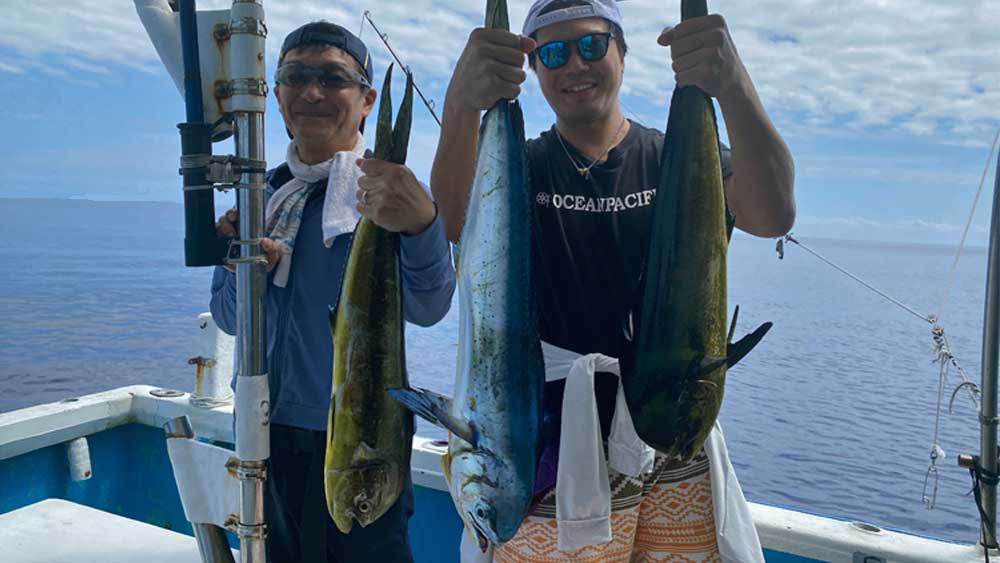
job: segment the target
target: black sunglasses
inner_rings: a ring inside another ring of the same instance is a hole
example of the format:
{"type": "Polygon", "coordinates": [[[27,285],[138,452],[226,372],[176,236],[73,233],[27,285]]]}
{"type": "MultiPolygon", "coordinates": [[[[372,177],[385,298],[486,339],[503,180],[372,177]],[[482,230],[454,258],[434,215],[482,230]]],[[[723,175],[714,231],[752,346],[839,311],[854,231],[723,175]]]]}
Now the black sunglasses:
{"type": "Polygon", "coordinates": [[[313,79],[317,80],[320,86],[325,89],[341,89],[353,85],[360,85],[366,88],[372,87],[367,79],[357,73],[338,65],[328,65],[320,67],[315,67],[297,63],[288,63],[279,67],[275,73],[275,83],[292,88],[302,88],[309,84],[313,79]]]}
{"type": "Polygon", "coordinates": [[[581,59],[585,61],[598,61],[604,58],[608,50],[610,40],[613,35],[610,31],[601,33],[591,33],[574,40],[563,40],[548,42],[538,47],[535,51],[536,55],[545,67],[551,69],[559,68],[568,63],[571,45],[575,44],[581,59]]]}

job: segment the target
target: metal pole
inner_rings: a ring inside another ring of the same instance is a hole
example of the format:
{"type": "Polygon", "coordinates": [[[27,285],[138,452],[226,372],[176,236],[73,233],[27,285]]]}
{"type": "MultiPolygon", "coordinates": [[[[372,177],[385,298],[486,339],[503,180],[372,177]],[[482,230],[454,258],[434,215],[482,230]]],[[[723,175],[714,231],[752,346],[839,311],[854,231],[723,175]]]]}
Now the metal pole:
{"type": "MultiPolygon", "coordinates": [[[[237,312],[238,356],[240,360],[239,378],[264,378],[262,382],[255,382],[237,389],[266,389],[267,370],[264,357],[265,311],[263,302],[266,280],[265,263],[258,243],[241,245],[241,261],[237,266],[237,312]]],[[[240,452],[247,442],[257,442],[258,446],[251,446],[247,449],[260,449],[260,442],[264,442],[263,448],[268,449],[268,427],[266,419],[255,424],[238,424],[237,445],[240,462],[238,473],[241,483],[240,522],[238,527],[241,543],[241,563],[265,563],[263,502],[264,472],[268,455],[240,452]],[[255,436],[245,435],[255,431],[262,434],[255,436]]],[[[264,179],[263,174],[243,174],[241,183],[249,187],[238,191],[237,201],[240,223],[240,238],[244,241],[259,241],[264,235],[264,179]]],[[[236,115],[236,157],[263,160],[263,114],[242,112],[236,115]]],[[[238,391],[236,398],[237,404],[261,400],[252,393],[241,396],[238,391]]],[[[254,408],[238,409],[237,417],[250,416],[254,408]]]]}
{"type": "Polygon", "coordinates": [[[983,545],[990,548],[997,546],[996,525],[997,501],[997,484],[995,480],[998,466],[997,452],[998,344],[1000,317],[1000,159],[998,159],[991,224],[984,320],[982,368],[981,444],[980,461],[980,471],[983,478],[980,482],[983,516],[983,545]]]}
{"type": "MultiPolygon", "coordinates": [[[[265,316],[264,299],[267,281],[265,267],[266,261],[259,243],[264,236],[265,178],[262,169],[241,173],[237,193],[240,234],[240,258],[237,262],[237,340],[239,364],[236,394],[236,451],[239,462],[236,472],[241,484],[239,521],[236,528],[240,541],[240,563],[266,563],[264,509],[264,491],[266,462],[269,457],[269,396],[265,358],[265,316]]],[[[267,89],[264,73],[264,45],[266,33],[262,0],[234,0],[230,14],[231,48],[230,70],[232,115],[235,121],[235,150],[237,159],[253,162],[264,162],[264,113],[267,89]]]]}

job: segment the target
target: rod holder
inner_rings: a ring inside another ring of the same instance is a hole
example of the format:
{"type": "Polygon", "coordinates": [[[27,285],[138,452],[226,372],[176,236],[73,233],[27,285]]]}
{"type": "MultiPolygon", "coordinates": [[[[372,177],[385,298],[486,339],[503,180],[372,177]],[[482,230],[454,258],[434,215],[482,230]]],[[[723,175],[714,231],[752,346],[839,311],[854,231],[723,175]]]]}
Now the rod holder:
{"type": "MultiPolygon", "coordinates": [[[[213,524],[191,522],[201,558],[203,563],[236,563],[233,555],[224,529],[213,524]]],[[[176,439],[187,440],[194,439],[195,435],[189,419],[186,415],[170,419],[162,426],[167,440],[176,439]]]]}

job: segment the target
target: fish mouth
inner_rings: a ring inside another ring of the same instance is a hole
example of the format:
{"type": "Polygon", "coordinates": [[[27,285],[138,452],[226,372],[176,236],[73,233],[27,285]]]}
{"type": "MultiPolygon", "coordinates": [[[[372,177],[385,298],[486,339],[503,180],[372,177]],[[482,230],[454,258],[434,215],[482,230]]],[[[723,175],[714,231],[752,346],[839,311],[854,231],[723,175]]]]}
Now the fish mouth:
{"type": "Polygon", "coordinates": [[[488,549],[489,545],[489,541],[484,531],[479,526],[473,517],[472,513],[468,511],[469,521],[476,534],[480,552],[485,553],[488,549]]]}
{"type": "Polygon", "coordinates": [[[333,515],[333,518],[335,525],[340,532],[347,535],[352,529],[354,523],[357,519],[352,510],[346,510],[343,515],[333,515]]]}

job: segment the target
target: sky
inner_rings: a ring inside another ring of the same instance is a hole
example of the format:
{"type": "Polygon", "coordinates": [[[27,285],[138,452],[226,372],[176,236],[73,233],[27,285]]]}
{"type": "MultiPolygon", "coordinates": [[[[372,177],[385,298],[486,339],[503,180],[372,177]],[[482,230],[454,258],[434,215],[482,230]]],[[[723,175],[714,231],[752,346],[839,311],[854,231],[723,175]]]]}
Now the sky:
{"type": "MultiPolygon", "coordinates": [[[[986,245],[996,161],[987,162],[1000,121],[1000,1],[830,0],[709,0],[709,9],[726,17],[731,36],[769,114],[791,150],[795,162],[798,215],[793,232],[800,236],[958,244],[985,171],[985,186],[969,235],[969,244],[986,245]]],[[[183,102],[140,23],[132,0],[4,2],[0,28],[0,149],[0,197],[72,198],[182,202],[177,124],[185,119],[183,102]]],[[[375,56],[376,83],[380,83],[391,56],[361,14],[367,10],[440,112],[450,75],[472,28],[482,25],[485,0],[337,1],[264,1],[268,30],[266,73],[271,78],[282,38],[300,24],[321,18],[359,32],[375,56]]],[[[630,0],[620,3],[628,45],[622,99],[628,117],[649,127],[664,128],[673,84],[668,51],[655,43],[660,30],[678,21],[680,0],[630,0]]],[[[439,130],[426,108],[416,108],[408,162],[419,178],[427,181],[439,130]]],[[[521,97],[530,138],[549,127],[555,119],[530,73],[521,97]]],[[[271,166],[283,161],[288,142],[272,95],[266,113],[266,157],[271,166]]],[[[530,2],[508,0],[512,26],[519,29],[530,2]]],[[[198,9],[228,9],[228,1],[202,0],[198,9]]],[[[231,142],[216,144],[215,153],[232,152],[231,142]]],[[[219,206],[233,201],[231,193],[216,195],[219,206]]],[[[396,95],[402,90],[402,74],[397,72],[396,95]]]]}

